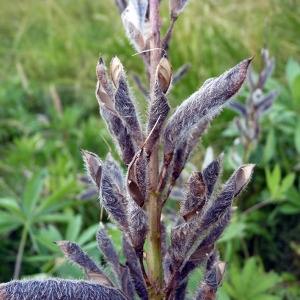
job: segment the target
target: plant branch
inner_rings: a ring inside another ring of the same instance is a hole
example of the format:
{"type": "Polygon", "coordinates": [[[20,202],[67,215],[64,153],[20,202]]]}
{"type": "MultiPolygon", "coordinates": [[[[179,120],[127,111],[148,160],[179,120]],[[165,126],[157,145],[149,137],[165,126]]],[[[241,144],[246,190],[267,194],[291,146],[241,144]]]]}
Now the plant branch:
{"type": "Polygon", "coordinates": [[[25,225],[22,232],[21,240],[19,246],[16,263],[15,263],[13,279],[18,279],[19,277],[21,266],[23,255],[24,250],[26,241],[27,240],[28,232],[27,224],[25,224],[25,225]]]}
{"type": "Polygon", "coordinates": [[[274,199],[270,198],[257,204],[244,211],[244,212],[240,214],[240,217],[246,216],[247,215],[258,209],[259,209],[273,202],[273,200],[274,199]]]}
{"type": "Polygon", "coordinates": [[[163,40],[162,41],[162,48],[166,48],[165,47],[169,42],[172,36],[173,28],[176,21],[178,17],[178,15],[174,15],[176,16],[172,16],[171,19],[170,25],[166,34],[163,40]]]}
{"type": "MultiPolygon", "coordinates": [[[[149,18],[150,20],[151,35],[150,38],[150,49],[159,48],[161,47],[160,36],[160,30],[159,9],[159,0],[149,0],[150,14],[149,18]]],[[[150,51],[150,91],[152,91],[154,85],[156,68],[160,60],[161,56],[160,51],[154,50],[156,51],[150,51]]]]}

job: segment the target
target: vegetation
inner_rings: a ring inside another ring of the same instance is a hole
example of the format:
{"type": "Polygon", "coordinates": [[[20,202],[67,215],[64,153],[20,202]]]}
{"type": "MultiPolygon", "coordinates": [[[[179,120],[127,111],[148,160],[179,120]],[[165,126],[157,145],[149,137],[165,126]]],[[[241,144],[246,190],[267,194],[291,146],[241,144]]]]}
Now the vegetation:
{"type": "MultiPolygon", "coordinates": [[[[74,241],[97,260],[104,262],[94,239],[97,230],[100,211],[95,197],[89,189],[81,194],[84,187],[77,179],[83,171],[79,148],[88,149],[103,159],[109,150],[117,158],[113,142],[108,134],[104,123],[97,114],[97,104],[94,100],[94,66],[100,50],[107,61],[116,53],[128,71],[128,78],[134,88],[132,77],[135,72],[146,82],[143,65],[125,37],[117,10],[110,1],[105,3],[53,1],[42,2],[3,4],[1,23],[1,74],[0,151],[2,159],[0,163],[0,231],[1,235],[0,266],[1,281],[37,274],[77,278],[81,276],[75,267],[65,262],[53,241],[64,240],[74,241]]],[[[300,296],[297,281],[299,277],[299,229],[298,221],[300,192],[299,181],[299,123],[298,118],[300,98],[299,93],[299,41],[297,37],[299,8],[291,1],[275,1],[258,4],[253,3],[237,4],[231,1],[224,3],[201,1],[191,1],[178,20],[170,44],[169,56],[174,71],[189,61],[191,66],[187,74],[168,96],[173,109],[200,86],[206,78],[218,75],[241,60],[254,54],[253,69],[260,71],[260,48],[267,46],[270,54],[277,59],[272,79],[266,83],[264,93],[279,88],[280,94],[269,112],[260,121],[261,130],[260,139],[248,157],[247,162],[258,163],[253,180],[244,196],[237,203],[239,209],[218,245],[223,260],[230,261],[221,297],[240,298],[239,291],[252,290],[249,299],[266,299],[292,299],[300,296]],[[267,283],[255,294],[250,283],[254,273],[259,278],[268,278],[267,283]],[[236,276],[242,272],[246,279],[239,283],[236,276]]],[[[233,141],[239,134],[234,124],[229,123],[236,115],[227,109],[212,125],[192,159],[193,165],[200,166],[207,146],[212,145],[215,154],[225,150],[223,178],[228,178],[233,169],[229,154],[233,148],[242,155],[242,149],[234,146],[233,141]]],[[[167,1],[162,1],[162,17],[165,21],[161,32],[166,32],[169,23],[167,1]]],[[[118,230],[109,222],[109,234],[120,245],[118,230]]],[[[188,287],[192,292],[199,283],[199,274],[194,273],[188,287]]],[[[250,93],[246,88],[239,93],[238,100],[244,102],[250,93]]],[[[169,204],[171,210],[179,206],[175,200],[169,204]]],[[[143,98],[142,93],[136,88],[136,98],[143,98]]],[[[143,112],[146,106],[145,100],[138,109],[143,112]]],[[[102,221],[107,222],[107,214],[101,214],[102,221]]],[[[141,114],[144,122],[147,114],[141,114]]]]}

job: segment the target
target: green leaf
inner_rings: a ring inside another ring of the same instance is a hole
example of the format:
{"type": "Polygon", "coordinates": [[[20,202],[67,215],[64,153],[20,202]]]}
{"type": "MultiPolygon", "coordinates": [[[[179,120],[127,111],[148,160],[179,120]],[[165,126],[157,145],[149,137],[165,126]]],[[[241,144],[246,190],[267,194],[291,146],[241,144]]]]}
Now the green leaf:
{"type": "Polygon", "coordinates": [[[273,129],[269,129],[271,130],[268,133],[266,143],[264,148],[263,149],[263,159],[264,163],[268,163],[274,155],[276,148],[276,142],[275,133],[273,129]]]}
{"type": "Polygon", "coordinates": [[[63,200],[63,197],[68,194],[70,193],[70,191],[74,190],[74,180],[72,180],[68,182],[55,192],[51,195],[45,199],[44,199],[42,204],[38,207],[36,214],[39,214],[45,212],[53,211],[53,207],[57,207],[54,205],[56,204],[59,202],[59,205],[61,201],[65,201],[67,206],[68,205],[70,204],[65,200],[63,200]]]}
{"type": "Polygon", "coordinates": [[[260,295],[260,294],[265,292],[279,282],[279,277],[276,273],[272,272],[268,272],[270,273],[261,273],[261,275],[256,277],[255,285],[252,286],[251,291],[251,295],[260,295]]]}
{"type": "Polygon", "coordinates": [[[17,224],[21,225],[22,223],[19,217],[8,212],[2,211],[0,211],[0,228],[5,224],[17,224]]]}
{"type": "Polygon", "coordinates": [[[296,214],[300,213],[300,205],[298,205],[298,206],[292,203],[284,203],[279,206],[279,211],[284,214],[296,214]]]}
{"type": "Polygon", "coordinates": [[[287,175],[283,178],[283,179],[281,183],[281,187],[280,188],[281,192],[285,192],[292,187],[293,183],[294,183],[295,177],[296,176],[295,173],[291,173],[287,175]]]}
{"type": "Polygon", "coordinates": [[[218,243],[226,242],[236,238],[239,237],[243,236],[244,231],[246,227],[246,224],[241,222],[236,222],[234,223],[230,223],[230,224],[225,230],[223,235],[218,241],[218,243]]]}
{"type": "Polygon", "coordinates": [[[39,222],[69,222],[70,220],[73,216],[64,214],[62,213],[57,213],[55,214],[47,214],[39,216],[37,216],[34,218],[34,222],[38,223],[39,222]]]}
{"type": "Polygon", "coordinates": [[[82,219],[81,215],[71,216],[67,229],[66,234],[66,240],[71,241],[76,241],[82,225],[82,219]]]}
{"type": "Polygon", "coordinates": [[[20,217],[20,219],[24,219],[24,215],[19,204],[16,199],[12,198],[0,198],[0,207],[1,207],[20,217]]]}
{"type": "Polygon", "coordinates": [[[0,224],[0,235],[10,232],[11,232],[17,229],[21,224],[15,223],[4,223],[0,224]]]}
{"type": "Polygon", "coordinates": [[[41,170],[35,173],[34,173],[32,177],[28,182],[25,189],[23,200],[23,209],[26,216],[31,216],[33,213],[36,207],[36,205],[40,197],[42,191],[43,185],[43,180],[46,174],[46,170],[41,170]]]}
{"type": "Polygon", "coordinates": [[[291,91],[292,97],[294,101],[294,103],[299,105],[300,103],[300,74],[298,74],[294,79],[291,86],[291,91]]]}
{"type": "Polygon", "coordinates": [[[292,84],[296,76],[297,77],[300,73],[300,66],[298,62],[293,58],[291,56],[288,61],[286,67],[286,75],[289,87],[291,88],[292,86],[292,84]]]}
{"type": "Polygon", "coordinates": [[[38,235],[35,235],[35,239],[42,245],[49,250],[55,252],[60,252],[58,247],[53,243],[56,241],[58,241],[62,239],[61,235],[57,229],[53,226],[49,226],[48,230],[41,231],[40,230],[38,235]]]}
{"type": "Polygon", "coordinates": [[[256,261],[255,257],[250,257],[252,258],[247,259],[243,269],[242,272],[241,277],[243,278],[244,286],[244,291],[250,291],[252,288],[253,282],[253,278],[257,275],[256,268],[256,261]]]}
{"type": "Polygon", "coordinates": [[[287,201],[295,205],[296,206],[300,206],[300,194],[298,190],[293,186],[286,192],[287,201]]]}
{"type": "Polygon", "coordinates": [[[267,168],[266,169],[266,177],[267,185],[270,191],[271,195],[274,199],[276,199],[280,196],[278,194],[280,185],[281,177],[281,170],[279,164],[276,164],[272,172],[267,168]]]}
{"type": "MultiPolygon", "coordinates": [[[[299,155],[300,153],[300,120],[299,118],[295,127],[294,135],[294,139],[295,147],[299,155]]],[[[300,86],[300,83],[299,84],[300,86]]]]}
{"type": "MultiPolygon", "coordinates": [[[[232,264],[230,267],[230,280],[232,284],[235,291],[235,295],[239,297],[243,296],[245,291],[244,290],[244,282],[242,277],[241,276],[241,271],[237,266],[236,264],[232,264]]],[[[230,295],[231,295],[229,291],[228,291],[230,295]]]]}

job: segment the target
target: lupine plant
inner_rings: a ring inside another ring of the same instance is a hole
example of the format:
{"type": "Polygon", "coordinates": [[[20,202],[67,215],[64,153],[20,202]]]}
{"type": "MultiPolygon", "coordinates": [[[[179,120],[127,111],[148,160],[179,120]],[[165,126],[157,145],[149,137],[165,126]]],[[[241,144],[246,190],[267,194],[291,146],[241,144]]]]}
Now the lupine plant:
{"type": "Polygon", "coordinates": [[[274,57],[270,58],[268,49],[262,49],[261,53],[262,55],[262,66],[257,78],[250,64],[250,67],[249,65],[248,84],[250,91],[245,104],[237,101],[231,101],[230,106],[233,109],[239,114],[239,117],[234,120],[239,133],[239,138],[235,139],[234,146],[230,152],[231,161],[235,164],[248,161],[250,156],[256,147],[259,140],[261,131],[260,120],[269,111],[273,104],[274,100],[278,97],[280,90],[278,89],[274,89],[265,94],[263,93],[266,83],[272,74],[275,66],[275,61],[274,57]],[[244,152],[240,155],[236,149],[241,144],[244,152]]]}
{"type": "Polygon", "coordinates": [[[215,244],[228,224],[235,209],[232,202],[250,182],[254,164],[241,165],[221,187],[219,183],[222,171],[222,153],[201,171],[192,171],[186,183],[176,223],[169,233],[164,220],[164,207],[168,204],[171,192],[182,172],[195,146],[205,132],[210,123],[230,101],[243,85],[252,58],[244,60],[218,77],[209,79],[168,117],[171,109],[167,97],[173,81],[171,64],[167,52],[175,21],[188,2],[183,0],[169,0],[171,22],[165,37],[160,36],[159,0],[135,0],[129,1],[121,0],[115,2],[121,14],[127,35],[144,62],[149,76],[148,111],[147,122],[144,126],[140,120],[132,90],[129,85],[123,65],[117,57],[113,57],[110,66],[110,78],[103,58],[99,59],[96,69],[97,81],[96,94],[101,114],[114,141],[126,169],[125,175],[122,167],[109,153],[104,161],[91,151],[81,150],[88,176],[99,194],[100,202],[122,233],[122,248],[126,263],[122,264],[104,225],[100,223],[97,238],[98,245],[112,270],[110,276],[99,264],[95,262],[75,243],[67,241],[59,241],[55,243],[68,259],[83,269],[88,280],[67,280],[54,278],[45,280],[28,280],[14,281],[0,285],[0,299],[136,299],[184,299],[190,274],[197,268],[203,269],[203,276],[199,280],[199,286],[194,296],[195,299],[214,299],[225,274],[226,263],[221,260],[215,244]]]}

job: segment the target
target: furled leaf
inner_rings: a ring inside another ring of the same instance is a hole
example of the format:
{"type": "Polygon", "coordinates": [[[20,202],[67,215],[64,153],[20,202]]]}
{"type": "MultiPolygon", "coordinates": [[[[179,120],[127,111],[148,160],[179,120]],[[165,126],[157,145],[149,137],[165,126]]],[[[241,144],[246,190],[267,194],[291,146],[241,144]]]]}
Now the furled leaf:
{"type": "Polygon", "coordinates": [[[111,74],[112,80],[116,88],[115,99],[115,109],[122,120],[126,128],[129,132],[131,136],[137,143],[141,148],[144,141],[140,123],[137,115],[136,110],[131,92],[127,82],[125,72],[123,66],[118,58],[116,56],[112,59],[111,66],[111,74]]]}
{"type": "Polygon", "coordinates": [[[139,262],[136,254],[133,248],[127,240],[125,236],[123,234],[123,237],[122,242],[123,240],[122,246],[123,252],[126,259],[126,264],[128,267],[137,293],[141,299],[146,300],[148,299],[148,293],[145,282],[139,262]]]}
{"type": "Polygon", "coordinates": [[[72,300],[88,300],[92,299],[97,300],[105,300],[109,299],[120,300],[128,300],[122,293],[122,292],[112,287],[105,286],[97,283],[93,283],[89,281],[77,280],[48,279],[46,280],[35,280],[13,281],[6,283],[0,285],[0,298],[3,300],[30,300],[34,299],[45,300],[59,299],[72,300]]]}
{"type": "Polygon", "coordinates": [[[99,283],[109,286],[113,286],[112,282],[110,280],[101,268],[97,266],[95,262],[75,243],[67,241],[57,241],[59,242],[55,242],[55,243],[61,250],[66,257],[73,262],[74,262],[81,267],[84,271],[89,280],[98,282],[99,283]]]}
{"type": "Polygon", "coordinates": [[[188,138],[190,132],[194,126],[198,126],[204,122],[213,119],[221,110],[232,96],[237,93],[246,78],[247,70],[252,58],[245,60],[220,76],[206,84],[181,104],[169,120],[166,126],[164,136],[165,140],[164,147],[164,152],[165,160],[170,160],[169,156],[172,154],[177,143],[188,138]]]}
{"type": "Polygon", "coordinates": [[[189,179],[187,184],[186,195],[181,204],[179,213],[185,220],[187,222],[189,221],[199,214],[206,202],[206,193],[207,195],[206,185],[201,172],[197,172],[193,171],[189,179]]]}
{"type": "Polygon", "coordinates": [[[100,187],[102,173],[102,167],[103,163],[99,157],[95,154],[91,152],[85,150],[81,150],[83,157],[84,162],[87,173],[92,180],[96,186],[99,191],[100,187]]]}
{"type": "Polygon", "coordinates": [[[134,158],[131,163],[128,167],[127,177],[126,179],[128,190],[133,200],[141,207],[143,207],[146,197],[147,184],[146,183],[146,158],[145,153],[143,149],[142,149],[138,152],[137,152],[134,158]]]}
{"type": "Polygon", "coordinates": [[[100,197],[101,203],[114,220],[124,229],[128,228],[127,208],[128,202],[125,195],[119,189],[118,182],[108,171],[105,164],[103,168],[101,186],[100,193],[100,197]]]}
{"type": "Polygon", "coordinates": [[[151,96],[152,100],[149,107],[148,118],[148,124],[147,129],[148,137],[145,143],[145,150],[148,155],[150,155],[155,144],[158,140],[161,134],[163,126],[170,110],[170,107],[167,99],[164,90],[169,88],[170,83],[166,83],[171,80],[172,72],[171,66],[169,62],[166,58],[162,58],[163,62],[161,61],[156,70],[155,81],[153,91],[151,96]]]}
{"type": "Polygon", "coordinates": [[[189,0],[169,0],[169,6],[172,18],[173,17],[177,17],[179,14],[185,7],[188,4],[189,0]]]}
{"type": "Polygon", "coordinates": [[[207,199],[209,199],[210,198],[212,194],[219,177],[220,177],[221,173],[221,164],[224,154],[225,153],[221,153],[218,158],[212,161],[203,171],[203,177],[206,184],[207,190],[207,199]]]}

